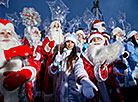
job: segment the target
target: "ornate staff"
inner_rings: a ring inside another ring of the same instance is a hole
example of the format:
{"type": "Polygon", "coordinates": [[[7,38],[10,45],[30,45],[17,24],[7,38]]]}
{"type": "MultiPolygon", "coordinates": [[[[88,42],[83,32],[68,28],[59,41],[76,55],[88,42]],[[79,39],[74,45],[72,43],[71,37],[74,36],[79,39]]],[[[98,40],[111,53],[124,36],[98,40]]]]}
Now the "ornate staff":
{"type": "Polygon", "coordinates": [[[36,12],[34,8],[26,8],[26,6],[20,14],[20,17],[21,15],[23,25],[27,26],[26,27],[25,34],[30,44],[30,47],[32,47],[32,40],[30,36],[31,31],[31,27],[35,26],[39,26],[41,22],[40,16],[38,12],[36,12]]]}
{"type": "Polygon", "coordinates": [[[91,11],[94,15],[95,14],[95,18],[98,19],[104,20],[103,15],[99,7],[99,0],[97,0],[93,2],[93,8],[92,6],[91,11]],[[94,11],[95,8],[95,12],[94,11]]]}

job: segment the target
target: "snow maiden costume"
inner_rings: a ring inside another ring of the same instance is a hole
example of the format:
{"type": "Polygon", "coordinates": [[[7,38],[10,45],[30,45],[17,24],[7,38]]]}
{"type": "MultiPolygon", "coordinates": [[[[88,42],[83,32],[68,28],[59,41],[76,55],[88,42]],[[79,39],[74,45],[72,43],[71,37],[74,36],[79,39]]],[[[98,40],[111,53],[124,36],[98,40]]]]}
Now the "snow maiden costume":
{"type": "Polygon", "coordinates": [[[66,37],[64,42],[70,41],[74,42],[75,46],[74,47],[72,50],[67,49],[69,48],[63,47],[63,49],[61,45],[61,54],[60,55],[56,54],[55,59],[51,65],[49,67],[49,73],[52,75],[56,75],[57,73],[56,87],[56,91],[55,95],[56,95],[55,101],[58,102],[85,102],[85,100],[84,96],[88,98],[90,98],[94,97],[93,88],[94,87],[97,91],[97,87],[90,81],[86,72],[84,69],[83,63],[82,59],[81,59],[79,54],[77,52],[74,56],[71,55],[76,51],[74,50],[73,49],[76,49],[77,42],[73,34],[68,34],[66,37]],[[59,73],[57,70],[57,64],[59,58],[61,63],[59,67],[59,73]],[[73,57],[75,59],[71,60],[72,64],[68,61],[73,57]],[[83,94],[82,96],[81,89],[82,86],[83,94]],[[76,57],[74,57],[75,55],[76,57]]]}

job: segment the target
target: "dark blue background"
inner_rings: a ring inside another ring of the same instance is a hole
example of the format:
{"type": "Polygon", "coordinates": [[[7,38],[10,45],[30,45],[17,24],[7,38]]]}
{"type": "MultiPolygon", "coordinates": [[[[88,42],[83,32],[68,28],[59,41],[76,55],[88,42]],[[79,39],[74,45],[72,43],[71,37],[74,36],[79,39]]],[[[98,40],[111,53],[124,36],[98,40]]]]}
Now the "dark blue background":
{"type": "MultiPolygon", "coordinates": [[[[138,30],[138,0],[99,0],[100,2],[100,8],[103,14],[105,22],[108,23],[108,19],[109,21],[110,17],[112,17],[116,20],[117,16],[119,12],[119,11],[127,13],[126,14],[126,21],[131,24],[132,28],[132,30],[134,29],[138,30]]],[[[40,26],[40,30],[43,30],[43,26],[42,25],[47,16],[50,20],[51,18],[51,13],[47,3],[46,4],[46,0],[14,0],[9,0],[9,8],[4,7],[6,6],[0,5],[0,18],[5,18],[5,13],[12,14],[15,12],[17,12],[18,17],[19,16],[19,12],[22,12],[23,8],[26,7],[31,7],[35,8],[35,9],[41,16],[42,22],[40,26]]],[[[67,16],[67,21],[69,21],[73,18],[77,16],[78,16],[82,17],[83,13],[86,9],[87,7],[90,11],[93,5],[93,1],[95,0],[62,0],[69,9],[70,12],[67,16]]],[[[17,30],[15,31],[19,34],[23,33],[24,26],[20,23],[20,24],[17,30]]],[[[84,27],[87,25],[83,24],[80,26],[84,27]]],[[[54,1],[52,0],[47,0],[48,1],[54,1]]]]}

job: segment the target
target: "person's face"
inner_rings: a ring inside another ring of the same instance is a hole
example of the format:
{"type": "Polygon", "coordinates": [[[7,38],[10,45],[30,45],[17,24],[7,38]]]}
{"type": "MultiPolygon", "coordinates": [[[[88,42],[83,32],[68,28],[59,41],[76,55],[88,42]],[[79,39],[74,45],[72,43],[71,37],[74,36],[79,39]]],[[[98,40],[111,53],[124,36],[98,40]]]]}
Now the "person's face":
{"type": "Polygon", "coordinates": [[[5,38],[5,40],[2,41],[8,42],[9,41],[8,38],[10,38],[12,35],[9,31],[3,30],[0,32],[0,37],[3,38],[5,38]],[[8,39],[6,39],[6,38],[7,38],[8,39]]]}
{"type": "Polygon", "coordinates": [[[54,30],[55,28],[57,32],[60,27],[58,23],[55,23],[53,27],[54,30]]]}
{"type": "Polygon", "coordinates": [[[101,42],[103,40],[99,37],[95,37],[89,42],[91,43],[95,42],[94,45],[99,45],[101,44],[97,42],[101,42]]]}
{"type": "Polygon", "coordinates": [[[37,37],[41,37],[38,30],[35,30],[32,34],[32,36],[37,37]]]}
{"type": "Polygon", "coordinates": [[[117,32],[116,35],[117,36],[119,37],[123,36],[121,32],[117,32]]]}
{"type": "Polygon", "coordinates": [[[38,35],[38,31],[36,29],[33,34],[36,35],[38,35]]]}
{"type": "Polygon", "coordinates": [[[72,50],[74,48],[75,44],[73,41],[69,40],[67,41],[66,42],[66,46],[68,50],[72,50]]]}
{"type": "Polygon", "coordinates": [[[135,39],[138,40],[138,34],[137,32],[134,36],[135,39]]]}
{"type": "Polygon", "coordinates": [[[83,39],[83,35],[79,33],[78,36],[78,38],[79,40],[83,39]]]}

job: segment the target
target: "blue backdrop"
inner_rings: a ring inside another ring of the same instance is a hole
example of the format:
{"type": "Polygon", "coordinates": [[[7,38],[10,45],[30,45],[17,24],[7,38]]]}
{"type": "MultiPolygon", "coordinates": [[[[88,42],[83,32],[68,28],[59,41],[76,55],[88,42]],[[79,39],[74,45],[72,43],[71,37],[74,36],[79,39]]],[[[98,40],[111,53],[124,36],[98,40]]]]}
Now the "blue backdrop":
{"type": "MultiPolygon", "coordinates": [[[[138,30],[138,0],[99,0],[100,2],[100,8],[103,14],[105,22],[108,23],[109,19],[112,17],[116,20],[119,11],[125,12],[126,14],[126,21],[131,24],[132,30],[134,29],[138,30]]],[[[22,12],[23,8],[26,7],[31,7],[35,8],[35,9],[41,16],[42,23],[41,24],[39,28],[41,29],[39,30],[43,30],[43,26],[42,25],[47,16],[50,20],[51,18],[51,13],[47,3],[46,4],[46,0],[14,0],[9,0],[9,8],[7,8],[3,5],[1,3],[0,8],[0,18],[5,18],[5,14],[8,13],[8,14],[12,14],[15,12],[16,12],[18,17],[19,15],[20,17],[19,12],[22,12]]],[[[70,12],[67,16],[67,21],[69,21],[73,18],[77,16],[81,17],[86,9],[87,7],[90,11],[93,5],[93,1],[95,0],[62,0],[69,9],[70,12]]],[[[22,23],[20,23],[18,29],[16,29],[16,31],[18,34],[22,34],[25,26],[22,25],[22,23]]],[[[83,24],[80,26],[84,27],[87,25],[83,24]]],[[[53,1],[51,0],[47,0],[48,1],[53,1]]],[[[0,0],[1,1],[3,0],[0,0]]]]}

